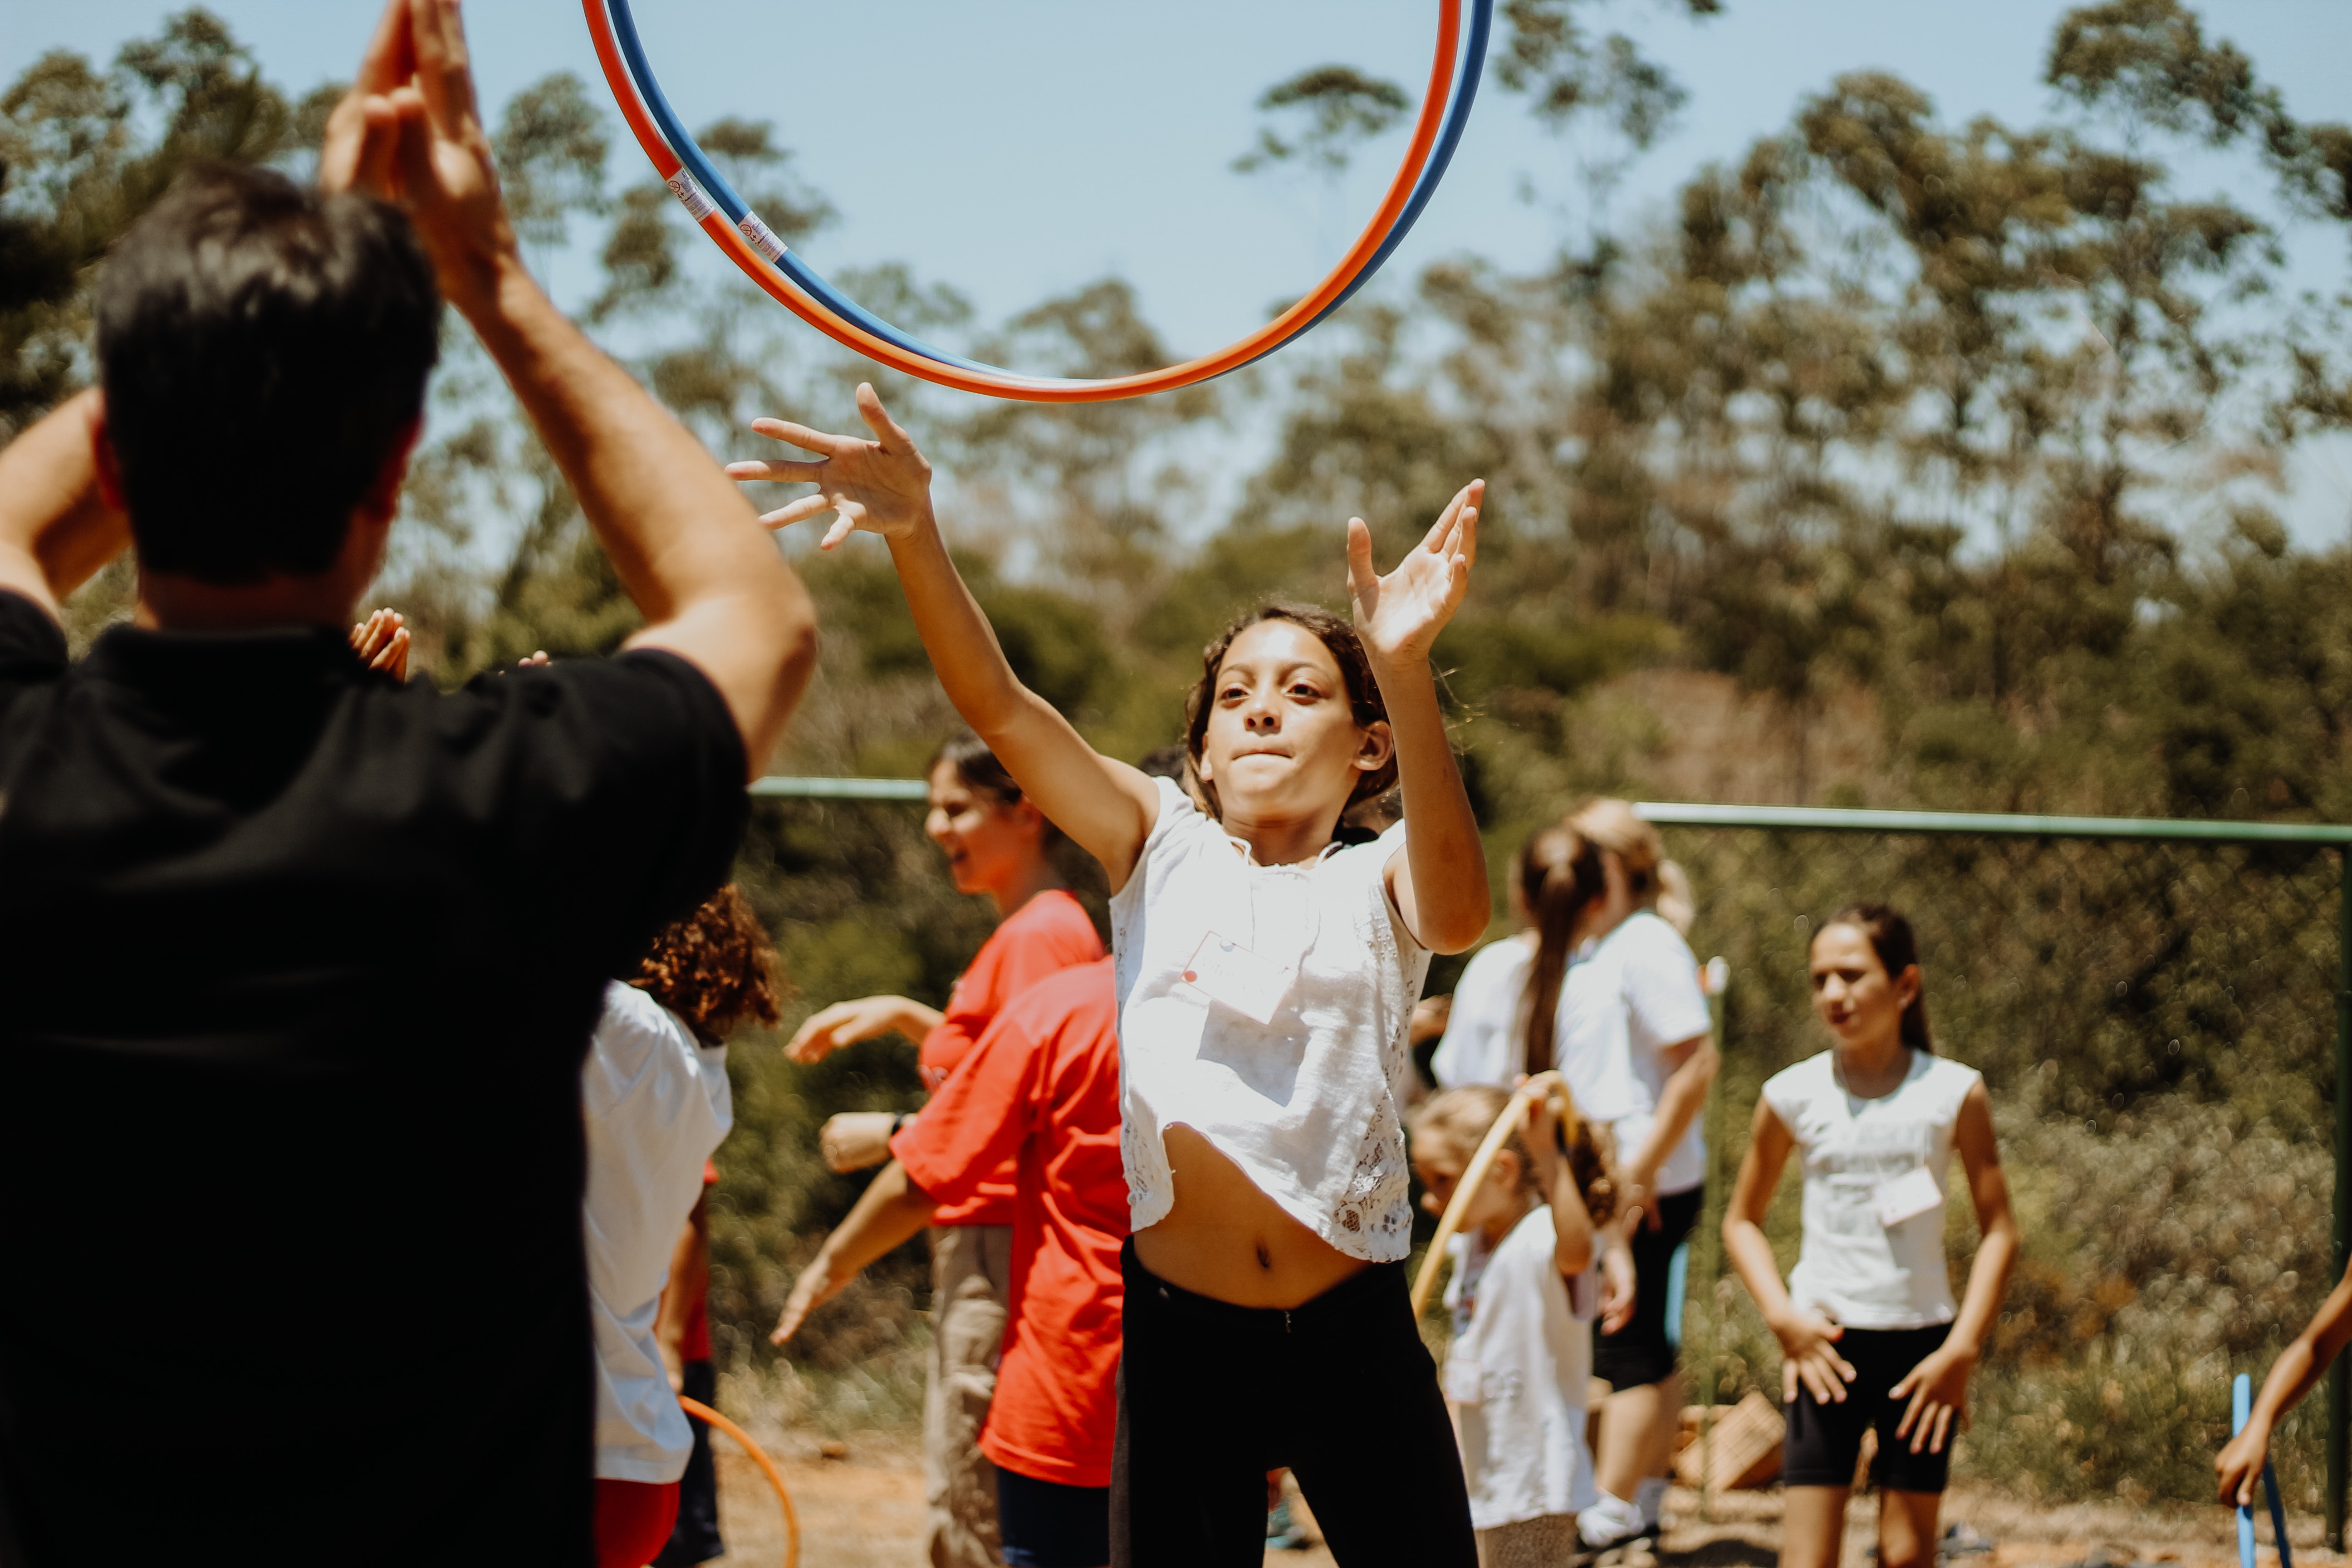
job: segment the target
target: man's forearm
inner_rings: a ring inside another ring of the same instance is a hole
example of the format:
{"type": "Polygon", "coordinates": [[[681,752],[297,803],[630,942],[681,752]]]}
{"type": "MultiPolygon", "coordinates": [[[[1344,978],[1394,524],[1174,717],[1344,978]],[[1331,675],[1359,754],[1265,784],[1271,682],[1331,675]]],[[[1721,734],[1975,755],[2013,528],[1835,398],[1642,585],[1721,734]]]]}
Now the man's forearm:
{"type": "Polygon", "coordinates": [[[64,599],[131,544],[127,515],[107,503],[100,484],[95,446],[102,408],[100,394],[93,388],[67,401],[0,450],[0,586],[19,592],[57,616],[64,599]]]}
{"type": "Polygon", "coordinates": [[[673,647],[700,666],[719,688],[743,726],[751,769],[757,773],[814,667],[814,616],[804,590],[739,489],[690,432],[561,313],[518,264],[507,268],[495,292],[468,315],[572,488],[622,584],[648,623],[632,643],[673,647]]]}

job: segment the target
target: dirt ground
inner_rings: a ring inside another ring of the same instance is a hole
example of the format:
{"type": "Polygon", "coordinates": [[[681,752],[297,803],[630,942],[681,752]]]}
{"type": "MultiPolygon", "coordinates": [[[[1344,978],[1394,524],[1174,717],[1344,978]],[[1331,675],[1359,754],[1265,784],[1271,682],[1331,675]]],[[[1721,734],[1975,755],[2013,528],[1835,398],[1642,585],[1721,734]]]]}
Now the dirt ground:
{"type": "MultiPolygon", "coordinates": [[[[1990,1552],[1948,1559],[1948,1568],[2125,1568],[2133,1564],[2177,1564],[2179,1568],[2235,1568],[2234,1518],[2224,1509],[2145,1510],[2116,1505],[2036,1506],[1978,1488],[1956,1488],[1948,1499],[1944,1521],[1967,1524],[1993,1544],[1990,1552]]],[[[850,1439],[839,1458],[824,1458],[814,1438],[773,1437],[772,1447],[801,1525],[801,1568],[921,1568],[922,1486],[919,1456],[906,1439],[877,1433],[850,1439]]],[[[1597,1568],[1772,1568],[1777,1555],[1781,1500],[1775,1489],[1715,1498],[1703,1522],[1696,1494],[1677,1489],[1667,1501],[1667,1531],[1655,1553],[1641,1546],[1610,1556],[1597,1568]]],[[[784,1562],[782,1514],[761,1472],[721,1438],[719,1467],[726,1568],[776,1568],[784,1562]]],[[[2294,1562],[2318,1568],[2346,1568],[2347,1558],[2320,1549],[2319,1520],[2299,1514],[2289,1521],[2294,1562]]],[[[1859,1500],[1850,1514],[1843,1568],[1866,1568],[1874,1542],[1874,1500],[1859,1500]]],[[[1268,1552],[1266,1568],[1331,1568],[1332,1560],[1318,1543],[1306,1550],[1268,1552]]],[[[2263,1523],[2260,1568],[2278,1568],[2263,1523]]]]}

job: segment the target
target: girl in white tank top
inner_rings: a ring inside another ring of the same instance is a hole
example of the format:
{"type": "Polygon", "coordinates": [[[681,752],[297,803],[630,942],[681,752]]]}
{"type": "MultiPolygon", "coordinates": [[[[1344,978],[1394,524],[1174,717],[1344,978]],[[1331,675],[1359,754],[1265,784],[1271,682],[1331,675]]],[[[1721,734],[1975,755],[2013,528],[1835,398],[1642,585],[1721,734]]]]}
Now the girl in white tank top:
{"type": "Polygon", "coordinates": [[[735,477],[814,482],[818,489],[768,515],[773,526],[835,511],[826,548],[859,530],[883,534],[922,641],[949,698],[1031,801],[1105,868],[1110,890],[1119,1016],[1122,1142],[1135,1233],[1126,1252],[1117,1457],[1108,1500],[1111,1560],[1128,1568],[1257,1559],[1265,1472],[1291,1468],[1341,1568],[1476,1568],[1468,1499],[1433,1363],[1418,1336],[1402,1272],[1410,1240],[1409,1180],[1401,1117],[1412,1013],[1431,953],[1466,951],[1482,935],[1491,911],[1483,850],[1437,699],[1430,649],[1467,591],[1484,481],[1467,484],[1391,573],[1378,575],[1363,521],[1346,528],[1352,619],[1305,606],[1268,605],[1211,644],[1186,708],[1186,749],[1197,794],[1099,754],[1057,710],[1023,686],[951,560],[929,500],[929,466],[864,385],[857,397],[873,440],[770,423],[763,430],[822,456],[817,461],[731,464],[735,477]],[[1396,788],[1405,821],[1368,844],[1346,841],[1343,813],[1396,788]]]}
{"type": "Polygon", "coordinates": [[[1933,1052],[1914,936],[1903,917],[1882,905],[1853,905],[1824,923],[1811,943],[1811,973],[1815,1009],[1833,1037],[1833,1048],[1783,1070],[1765,1084],[1724,1225],[1727,1251],[1781,1345],[1788,1418],[1782,1568],[1834,1568],[1863,1434],[1877,1434],[1881,1562],[1888,1568],[1932,1568],[1951,1441],[1964,1415],[1968,1378],[1995,1319],[2019,1245],[1983,1081],[1978,1072],[1933,1052]],[[1945,1200],[1958,1152],[1982,1235],[1963,1300],[1954,1302],[1943,1249],[1945,1200]],[[1765,1214],[1790,1154],[1801,1158],[1804,1182],[1801,1256],[1784,1286],[1762,1224],[1765,1214]]]}

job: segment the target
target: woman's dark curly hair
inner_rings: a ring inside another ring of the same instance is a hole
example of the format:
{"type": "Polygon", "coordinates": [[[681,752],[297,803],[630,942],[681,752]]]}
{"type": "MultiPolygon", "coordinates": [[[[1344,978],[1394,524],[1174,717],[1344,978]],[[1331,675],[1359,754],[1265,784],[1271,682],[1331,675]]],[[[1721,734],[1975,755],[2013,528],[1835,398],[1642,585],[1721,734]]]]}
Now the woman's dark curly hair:
{"type": "MultiPolygon", "coordinates": [[[[1360,637],[1349,620],[1317,607],[1276,601],[1236,619],[1203,649],[1202,676],[1187,695],[1185,748],[1197,777],[1209,721],[1215,706],[1215,690],[1221,666],[1235,638],[1248,628],[1267,621],[1283,620],[1298,626],[1324,643],[1339,668],[1355,723],[1362,729],[1390,718],[1360,637]]],[[[1360,775],[1346,805],[1349,807],[1384,794],[1398,782],[1398,767],[1393,752],[1379,769],[1360,775]]],[[[1214,784],[1202,777],[1200,786],[1213,809],[1222,814],[1214,784]]]]}
{"type": "Polygon", "coordinates": [[[720,1041],[744,1022],[752,1018],[771,1026],[779,1021],[782,985],[777,957],[770,935],[736,885],[723,886],[691,914],[662,930],[628,983],[650,995],[707,1038],[720,1041]]]}

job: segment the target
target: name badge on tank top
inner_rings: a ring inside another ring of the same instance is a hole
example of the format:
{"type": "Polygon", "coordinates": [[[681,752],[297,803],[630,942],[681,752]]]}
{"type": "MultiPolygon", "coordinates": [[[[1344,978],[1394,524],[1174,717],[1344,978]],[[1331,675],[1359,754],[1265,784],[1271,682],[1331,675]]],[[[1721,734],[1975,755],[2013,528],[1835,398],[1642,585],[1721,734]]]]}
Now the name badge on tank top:
{"type": "Polygon", "coordinates": [[[1297,977],[1297,968],[1282,966],[1213,931],[1206,935],[1180,977],[1184,984],[1263,1026],[1269,1026],[1297,977]]]}
{"type": "Polygon", "coordinates": [[[1906,1221],[1942,1207],[1945,1196],[1930,1171],[1923,1166],[1916,1168],[1898,1178],[1880,1184],[1874,1191],[1874,1213],[1881,1225],[1890,1229],[1906,1221]]]}

